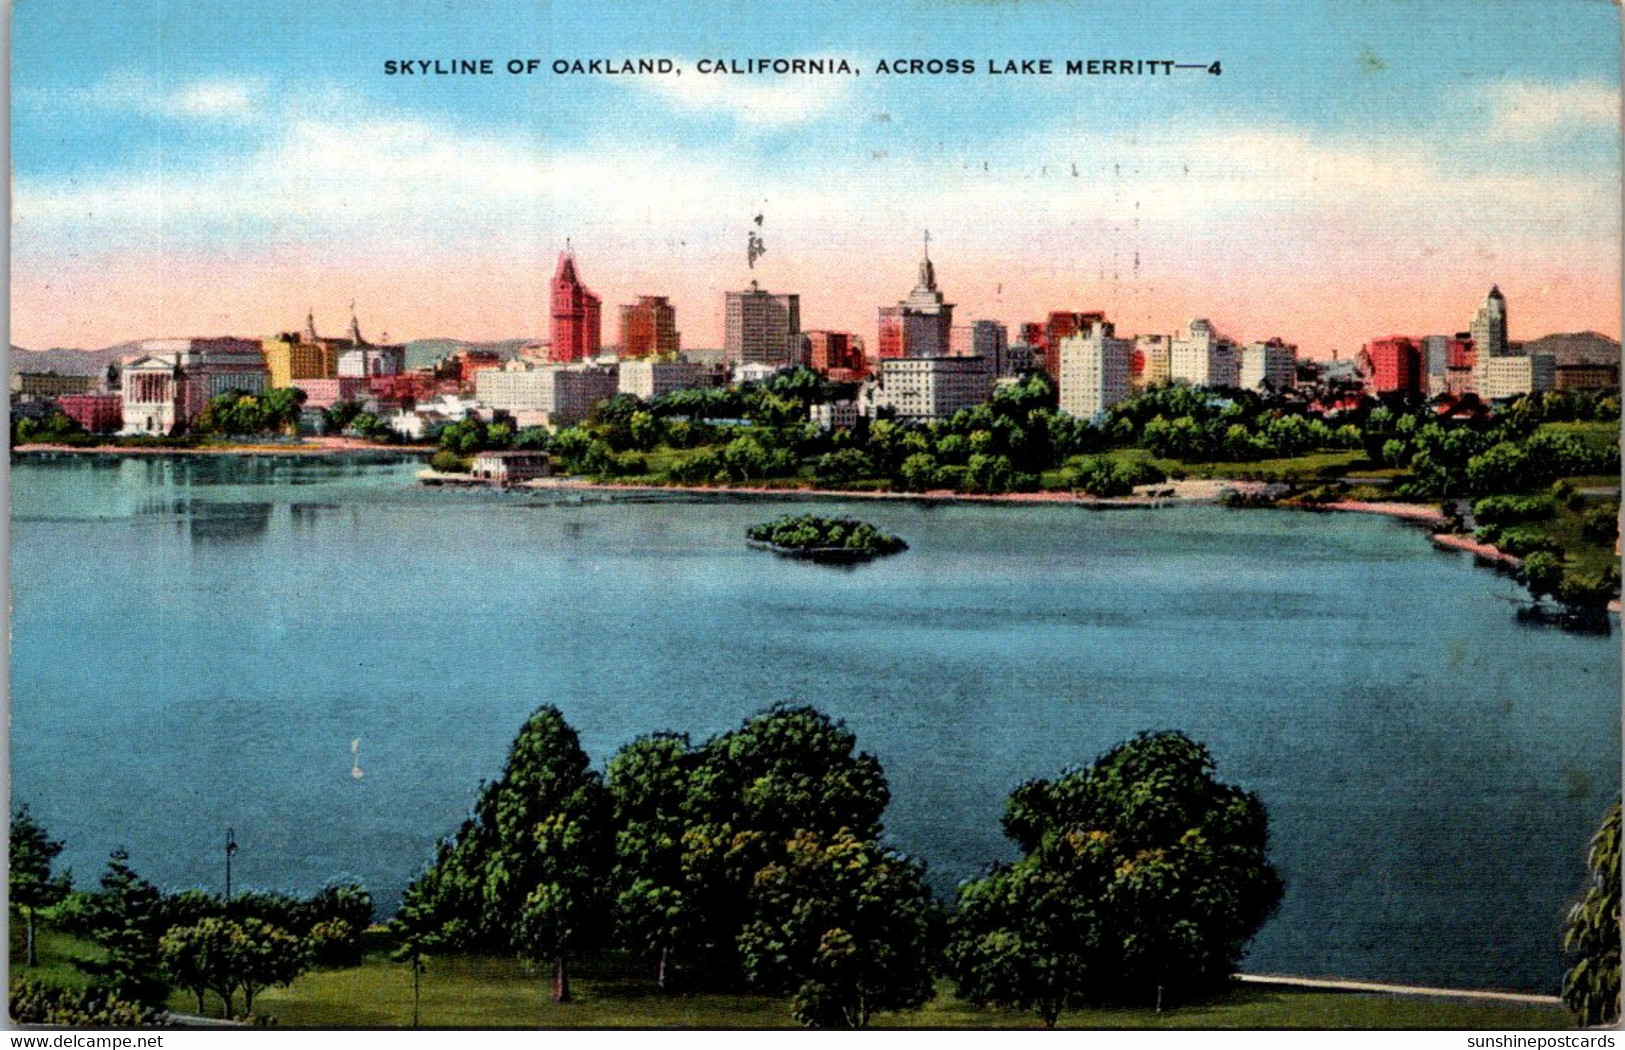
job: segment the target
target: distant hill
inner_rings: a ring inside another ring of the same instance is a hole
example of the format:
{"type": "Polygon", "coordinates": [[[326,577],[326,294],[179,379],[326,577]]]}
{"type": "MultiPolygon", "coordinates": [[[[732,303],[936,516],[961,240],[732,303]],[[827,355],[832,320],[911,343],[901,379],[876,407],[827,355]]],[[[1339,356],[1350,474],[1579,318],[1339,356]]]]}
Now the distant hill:
{"type": "MultiPolygon", "coordinates": [[[[93,350],[54,348],[46,350],[31,350],[14,345],[10,346],[10,367],[12,372],[54,372],[65,375],[102,375],[109,364],[139,351],[140,341],[131,341],[114,346],[93,350]]],[[[505,359],[518,356],[521,348],[534,342],[530,339],[514,339],[485,342],[443,338],[415,340],[406,344],[406,365],[408,370],[429,367],[447,355],[462,349],[493,350],[505,359]]]]}
{"type": "Polygon", "coordinates": [[[1558,365],[1619,365],[1621,361],[1621,343],[1599,333],[1587,331],[1573,334],[1552,334],[1523,343],[1524,352],[1532,354],[1553,354],[1558,365]]]}
{"type": "Polygon", "coordinates": [[[534,339],[520,338],[497,341],[480,342],[446,338],[418,339],[406,344],[405,367],[412,370],[430,367],[452,353],[466,349],[493,351],[505,360],[519,356],[522,347],[538,342],[534,339]]]}
{"type": "Polygon", "coordinates": [[[120,358],[139,352],[139,342],[133,341],[114,346],[95,350],[59,348],[44,350],[30,350],[13,345],[10,348],[10,366],[12,373],[27,372],[31,373],[50,372],[65,375],[82,375],[99,376],[105,373],[107,366],[120,358]]]}

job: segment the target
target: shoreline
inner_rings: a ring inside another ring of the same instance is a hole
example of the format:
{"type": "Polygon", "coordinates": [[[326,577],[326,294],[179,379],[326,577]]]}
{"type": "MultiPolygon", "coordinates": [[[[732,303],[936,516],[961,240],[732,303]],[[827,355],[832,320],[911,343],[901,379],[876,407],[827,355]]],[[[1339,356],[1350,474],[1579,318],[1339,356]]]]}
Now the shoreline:
{"type": "Polygon", "coordinates": [[[141,446],[104,445],[82,446],[41,443],[34,443],[10,449],[12,456],[24,456],[41,453],[60,453],[94,455],[241,455],[254,456],[281,455],[428,454],[438,450],[432,445],[381,445],[354,438],[309,438],[297,444],[265,444],[178,446],[145,445],[141,446]]]}
{"type": "Polygon", "coordinates": [[[676,484],[668,485],[591,481],[574,478],[541,478],[517,483],[509,487],[545,491],[680,493],[694,495],[739,495],[755,497],[949,502],[1078,505],[1096,509],[1139,509],[1216,503],[1225,491],[1258,492],[1265,486],[1259,482],[1200,479],[1141,486],[1152,491],[1123,497],[1097,497],[1075,492],[1048,491],[992,494],[963,493],[948,489],[929,490],[921,492],[827,489],[812,487],[790,487],[676,484]]]}
{"type": "MultiPolygon", "coordinates": [[[[842,500],[887,500],[941,503],[994,503],[1072,505],[1094,510],[1124,510],[1217,504],[1227,491],[1249,496],[1264,491],[1268,483],[1230,479],[1188,479],[1141,486],[1132,496],[1097,497],[1075,492],[1050,491],[991,494],[963,493],[948,489],[913,492],[788,487],[600,482],[568,477],[534,479],[508,485],[455,475],[441,475],[427,468],[419,473],[418,483],[556,491],[650,493],[842,500]]],[[[181,447],[32,444],[11,450],[12,456],[46,453],[114,455],[330,455],[391,454],[417,456],[436,451],[431,445],[383,446],[355,438],[313,438],[296,445],[250,445],[181,447]]],[[[1447,521],[1432,505],[1392,502],[1344,500],[1315,505],[1289,504],[1268,508],[1379,515],[1423,527],[1435,548],[1471,554],[1486,565],[1516,570],[1523,566],[1520,558],[1469,537],[1437,530],[1447,521]]],[[[1621,599],[1614,599],[1607,608],[1614,613],[1621,612],[1621,599]]]]}

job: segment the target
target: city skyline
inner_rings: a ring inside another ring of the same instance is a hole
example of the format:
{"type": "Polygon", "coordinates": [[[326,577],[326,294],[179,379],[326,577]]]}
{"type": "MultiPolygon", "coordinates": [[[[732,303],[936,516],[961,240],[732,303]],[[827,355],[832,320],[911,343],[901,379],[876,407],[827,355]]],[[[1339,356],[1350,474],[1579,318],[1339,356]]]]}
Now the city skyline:
{"type": "Polygon", "coordinates": [[[315,4],[298,12],[140,4],[114,10],[78,3],[83,40],[67,55],[44,32],[61,20],[18,11],[14,31],[12,340],[18,345],[98,347],[151,336],[274,333],[311,308],[333,317],[354,297],[393,339],[546,337],[556,253],[571,239],[587,284],[608,304],[668,295],[689,347],[722,345],[724,294],[749,284],[802,295],[805,326],[875,337],[875,310],[906,296],[918,265],[920,229],[930,228],[939,284],[963,320],[1038,321],[1054,310],[1102,311],[1124,332],[1167,333],[1203,316],[1242,342],[1282,335],[1309,357],[1351,356],[1372,337],[1464,331],[1490,284],[1514,302],[1509,339],[1588,329],[1619,336],[1618,39],[1611,5],[1367,7],[1336,32],[1337,13],[1287,4],[1184,11],[1157,23],[1097,4],[868,9],[852,4],[825,29],[722,4],[685,19],[662,7],[631,5],[606,15],[480,3],[438,22],[315,4]],[[1224,62],[1224,73],[1145,77],[879,76],[883,57],[1080,57],[1129,55],[1224,62]],[[672,56],[682,76],[511,76],[500,71],[508,56],[570,57],[554,40],[589,41],[595,57],[672,56]],[[847,58],[861,76],[699,75],[697,59],[783,54],[847,58]],[[491,77],[386,77],[386,58],[496,57],[491,77]],[[886,27],[901,16],[919,26],[897,47],[886,27]],[[746,234],[759,229],[767,254],[747,263],[746,234]]]}

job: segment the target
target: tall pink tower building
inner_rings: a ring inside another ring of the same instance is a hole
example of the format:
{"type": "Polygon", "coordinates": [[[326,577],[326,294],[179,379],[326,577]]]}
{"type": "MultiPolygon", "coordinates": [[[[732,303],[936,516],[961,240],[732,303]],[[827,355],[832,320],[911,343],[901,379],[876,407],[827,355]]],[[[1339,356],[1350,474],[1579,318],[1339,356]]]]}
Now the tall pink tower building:
{"type": "Polygon", "coordinates": [[[576,272],[573,251],[568,247],[560,255],[551,290],[551,314],[552,318],[550,359],[557,362],[572,362],[598,356],[601,346],[601,300],[581,282],[576,272]]]}

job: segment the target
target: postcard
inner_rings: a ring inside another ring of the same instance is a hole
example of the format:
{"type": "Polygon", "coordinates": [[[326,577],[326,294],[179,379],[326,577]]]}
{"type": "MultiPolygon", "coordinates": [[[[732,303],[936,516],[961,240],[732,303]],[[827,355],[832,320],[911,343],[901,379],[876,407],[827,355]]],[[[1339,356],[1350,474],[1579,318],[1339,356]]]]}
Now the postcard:
{"type": "Polygon", "coordinates": [[[1621,118],[1617,3],[987,2],[674,3],[66,1],[19,4],[12,17],[10,1017],[14,1026],[335,1029],[1566,1029],[1613,1024],[1619,1015],[1621,118]]]}

